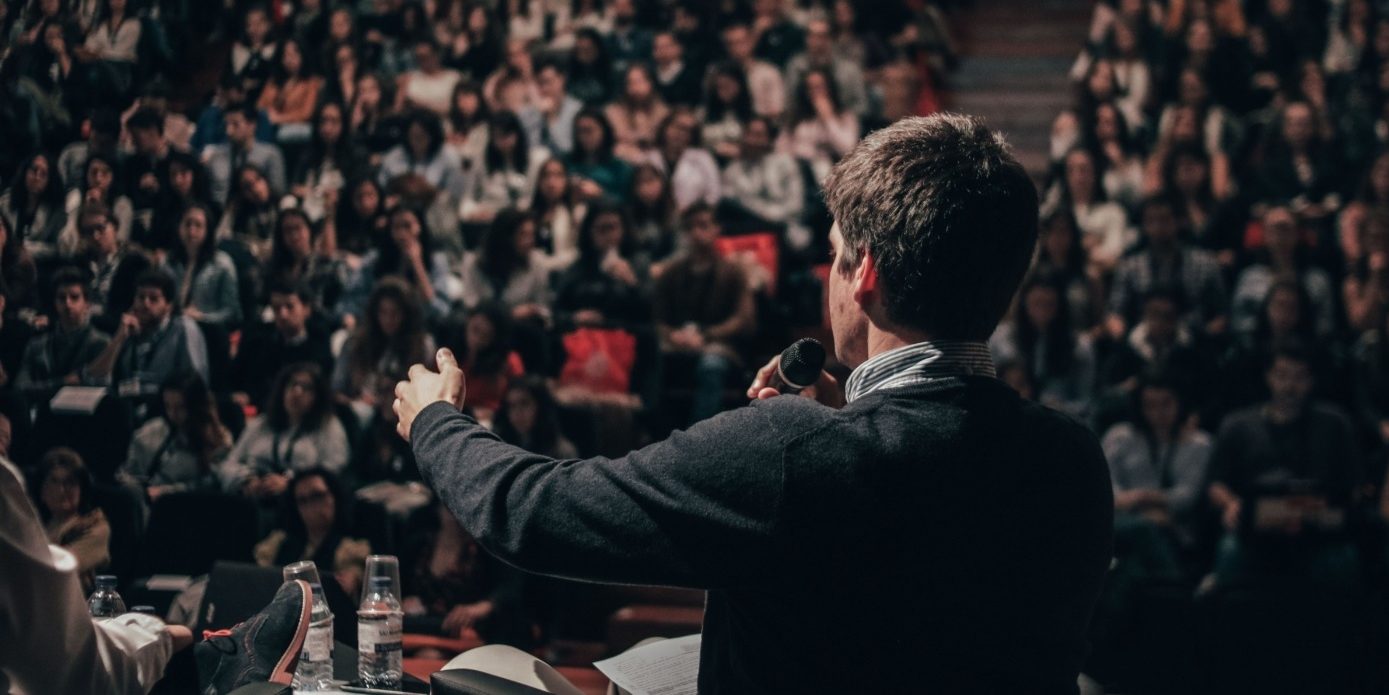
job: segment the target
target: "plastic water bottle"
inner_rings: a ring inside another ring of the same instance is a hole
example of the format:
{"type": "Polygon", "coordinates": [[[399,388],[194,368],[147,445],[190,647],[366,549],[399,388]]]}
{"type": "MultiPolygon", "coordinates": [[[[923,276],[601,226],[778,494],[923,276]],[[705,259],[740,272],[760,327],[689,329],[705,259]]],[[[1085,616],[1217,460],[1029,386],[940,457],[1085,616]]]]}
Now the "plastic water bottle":
{"type": "Polygon", "coordinates": [[[95,590],[89,598],[88,605],[92,618],[103,619],[112,618],[127,612],[125,603],[120,595],[116,590],[117,578],[112,575],[100,575],[95,578],[95,590]]]}
{"type": "Polygon", "coordinates": [[[402,634],[403,612],[400,603],[392,592],[392,578],[388,576],[372,576],[370,580],[370,587],[358,610],[358,637],[359,653],[358,674],[363,686],[377,688],[398,688],[402,678],[402,634]]]}
{"type": "Polygon", "coordinates": [[[333,674],[334,617],[328,606],[316,566],[312,561],[302,561],[285,567],[284,574],[286,581],[301,579],[310,584],[312,599],[309,628],[293,680],[293,686],[296,691],[312,692],[334,689],[333,674]]]}

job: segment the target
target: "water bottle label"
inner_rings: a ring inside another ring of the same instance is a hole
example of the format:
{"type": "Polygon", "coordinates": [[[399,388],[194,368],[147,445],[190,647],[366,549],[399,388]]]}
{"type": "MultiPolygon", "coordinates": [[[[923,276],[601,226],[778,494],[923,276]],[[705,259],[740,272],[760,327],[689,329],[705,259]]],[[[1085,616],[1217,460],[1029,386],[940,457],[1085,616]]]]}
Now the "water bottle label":
{"type": "Polygon", "coordinates": [[[360,651],[367,653],[386,654],[400,651],[402,647],[402,631],[401,618],[397,616],[392,616],[385,620],[358,620],[358,639],[360,651]]]}
{"type": "Polygon", "coordinates": [[[311,662],[321,662],[331,660],[333,641],[332,628],[328,626],[316,626],[310,628],[306,637],[302,654],[301,660],[311,662]]]}

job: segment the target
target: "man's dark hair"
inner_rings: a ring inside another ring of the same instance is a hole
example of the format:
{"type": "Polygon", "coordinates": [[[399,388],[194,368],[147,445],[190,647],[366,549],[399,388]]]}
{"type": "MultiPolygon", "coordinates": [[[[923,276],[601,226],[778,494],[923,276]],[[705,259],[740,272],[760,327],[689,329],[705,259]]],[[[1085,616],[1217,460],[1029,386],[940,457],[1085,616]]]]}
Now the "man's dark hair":
{"type": "Polygon", "coordinates": [[[244,100],[239,102],[228,105],[226,109],[224,117],[233,114],[239,114],[246,118],[252,125],[256,125],[259,120],[259,116],[256,104],[249,100],[244,100]]]}
{"type": "Polygon", "coordinates": [[[717,215],[714,207],[702,200],[694,203],[681,212],[680,219],[682,229],[688,229],[698,215],[709,214],[717,221],[717,215]]]}
{"type": "Polygon", "coordinates": [[[292,295],[298,298],[301,302],[307,306],[313,306],[314,294],[312,289],[306,282],[295,282],[283,279],[272,281],[268,289],[267,296],[276,294],[287,295],[292,295]]]}
{"type": "Polygon", "coordinates": [[[164,121],[163,115],[155,109],[148,107],[143,107],[134,112],[129,118],[126,123],[128,130],[148,130],[153,129],[163,133],[164,121]]]}
{"type": "Polygon", "coordinates": [[[1026,171],[1013,157],[1002,137],[971,117],[941,113],[935,116],[906,118],[867,137],[835,167],[825,185],[827,203],[844,239],[837,272],[850,273],[865,252],[872,256],[881,280],[887,317],[895,323],[930,334],[933,338],[988,339],[1007,308],[1032,259],[1038,235],[1038,203],[1036,190],[1026,171]]]}
{"type": "Polygon", "coordinates": [[[85,274],[77,268],[72,266],[64,266],[54,273],[51,284],[52,296],[56,299],[58,292],[65,287],[76,286],[80,288],[84,299],[90,299],[90,287],[85,274]]]}
{"type": "Polygon", "coordinates": [[[174,279],[166,272],[157,268],[149,268],[138,275],[135,284],[136,291],[146,288],[156,288],[161,292],[167,302],[173,303],[177,294],[174,279]]]}

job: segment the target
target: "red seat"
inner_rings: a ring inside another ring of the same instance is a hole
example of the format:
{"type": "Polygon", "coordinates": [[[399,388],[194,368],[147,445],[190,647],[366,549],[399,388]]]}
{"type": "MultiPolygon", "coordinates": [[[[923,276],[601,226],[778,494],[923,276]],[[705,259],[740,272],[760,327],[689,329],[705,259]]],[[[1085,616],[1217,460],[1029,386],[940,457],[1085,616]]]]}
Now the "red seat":
{"type": "Polygon", "coordinates": [[[750,254],[755,263],[769,275],[767,285],[770,294],[775,295],[778,284],[779,254],[777,235],[768,231],[751,234],[721,237],[714,243],[720,255],[727,258],[735,254],[750,254]]]}

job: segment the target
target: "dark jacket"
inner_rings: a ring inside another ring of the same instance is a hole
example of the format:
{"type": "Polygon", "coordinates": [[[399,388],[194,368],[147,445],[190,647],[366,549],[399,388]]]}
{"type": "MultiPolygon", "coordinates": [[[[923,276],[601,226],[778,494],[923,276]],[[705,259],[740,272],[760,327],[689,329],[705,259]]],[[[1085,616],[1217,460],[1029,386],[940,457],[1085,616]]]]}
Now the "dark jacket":
{"type": "Polygon", "coordinates": [[[1023,400],[1000,381],[983,377],[957,377],[871,393],[838,411],[796,397],[778,397],[722,414],[621,458],[556,461],[512,447],[446,404],[429,405],[412,424],[413,447],[424,478],[485,549],[531,572],[589,580],[708,589],[700,668],[700,693],[959,692],[1076,693],[1090,615],[1111,557],[1112,497],[1107,467],[1095,435],[1065,416],[1023,400]]]}

